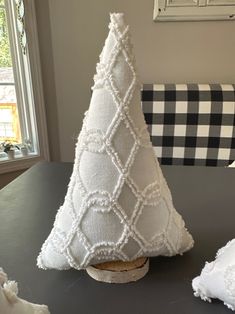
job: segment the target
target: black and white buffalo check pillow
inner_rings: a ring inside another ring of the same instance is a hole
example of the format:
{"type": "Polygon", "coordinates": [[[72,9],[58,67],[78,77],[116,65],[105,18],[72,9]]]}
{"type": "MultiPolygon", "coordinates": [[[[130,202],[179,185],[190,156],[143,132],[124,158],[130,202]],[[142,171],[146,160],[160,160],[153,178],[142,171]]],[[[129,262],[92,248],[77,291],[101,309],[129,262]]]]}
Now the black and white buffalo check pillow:
{"type": "Polygon", "coordinates": [[[225,166],[231,163],[235,158],[235,85],[223,84],[144,84],[142,92],[142,106],[146,121],[154,148],[161,164],[194,165],[219,166],[225,166]]]}

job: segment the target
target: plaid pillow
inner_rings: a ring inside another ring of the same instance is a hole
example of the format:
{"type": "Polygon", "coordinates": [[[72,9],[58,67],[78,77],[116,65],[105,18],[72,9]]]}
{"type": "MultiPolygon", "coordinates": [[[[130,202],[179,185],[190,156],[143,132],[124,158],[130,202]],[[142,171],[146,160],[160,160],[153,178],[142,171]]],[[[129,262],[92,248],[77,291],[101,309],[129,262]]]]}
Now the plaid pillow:
{"type": "Polygon", "coordinates": [[[161,164],[192,165],[221,166],[226,166],[235,159],[235,85],[223,84],[144,84],[142,92],[142,106],[146,121],[154,148],[161,164]]]}

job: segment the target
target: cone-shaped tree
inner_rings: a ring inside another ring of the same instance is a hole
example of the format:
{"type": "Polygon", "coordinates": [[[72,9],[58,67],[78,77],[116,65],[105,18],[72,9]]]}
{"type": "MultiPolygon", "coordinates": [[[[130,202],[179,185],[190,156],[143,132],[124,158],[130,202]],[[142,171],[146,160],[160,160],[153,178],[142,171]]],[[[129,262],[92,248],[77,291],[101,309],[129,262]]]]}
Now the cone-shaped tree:
{"type": "Polygon", "coordinates": [[[140,88],[137,82],[134,60],[130,40],[129,28],[124,21],[123,14],[111,14],[110,31],[102,51],[94,80],[95,82],[89,109],[86,114],[76,148],[76,153],[73,171],[64,204],[59,210],[51,233],[46,241],[38,258],[38,266],[42,268],[53,268],[62,269],[73,267],[78,269],[85,268],[89,265],[112,260],[132,260],[140,256],[173,255],[184,252],[193,246],[193,241],[191,236],[184,227],[184,222],[173,206],[171,195],[154,153],[141,108],[140,101],[140,88]]]}
{"type": "Polygon", "coordinates": [[[13,281],[8,281],[6,273],[5,274],[1,267],[0,270],[0,313],[3,314],[50,314],[50,313],[47,306],[43,305],[34,304],[22,299],[17,296],[18,292],[18,286],[17,282],[13,281]]]}

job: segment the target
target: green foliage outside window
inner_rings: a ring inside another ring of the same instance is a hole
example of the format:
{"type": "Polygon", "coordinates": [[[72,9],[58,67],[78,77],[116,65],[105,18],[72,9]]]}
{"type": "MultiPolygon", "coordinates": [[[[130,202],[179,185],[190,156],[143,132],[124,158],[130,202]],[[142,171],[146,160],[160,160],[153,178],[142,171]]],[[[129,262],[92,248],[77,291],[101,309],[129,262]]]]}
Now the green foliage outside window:
{"type": "MultiPolygon", "coordinates": [[[[12,63],[10,51],[9,41],[8,37],[7,24],[5,9],[4,8],[0,8],[0,67],[12,67],[12,63]]],[[[2,1],[0,0],[0,6],[2,3],[2,1]]]]}

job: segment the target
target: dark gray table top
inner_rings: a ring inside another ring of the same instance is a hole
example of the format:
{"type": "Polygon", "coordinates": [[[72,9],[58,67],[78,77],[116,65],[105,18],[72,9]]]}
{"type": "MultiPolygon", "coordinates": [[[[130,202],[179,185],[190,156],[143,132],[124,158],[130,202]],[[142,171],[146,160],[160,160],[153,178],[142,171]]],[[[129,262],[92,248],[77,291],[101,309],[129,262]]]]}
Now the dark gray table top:
{"type": "Polygon", "coordinates": [[[188,228],[195,238],[195,247],[185,255],[170,258],[158,257],[151,259],[150,270],[146,277],[136,283],[122,284],[105,284],[94,281],[83,271],[70,270],[66,271],[40,270],[36,268],[36,257],[52,226],[57,209],[63,201],[72,169],[72,163],[40,163],[33,167],[0,191],[0,264],[11,278],[19,282],[20,296],[36,303],[44,303],[48,305],[52,314],[133,314],[169,314],[173,313],[184,314],[215,314],[232,313],[221,302],[215,301],[211,304],[202,301],[194,297],[191,287],[191,281],[201,270],[205,262],[213,259],[218,248],[222,246],[229,240],[235,237],[235,195],[234,191],[235,179],[235,169],[207,167],[171,166],[162,167],[172,192],[175,207],[183,216],[188,228]]]}

